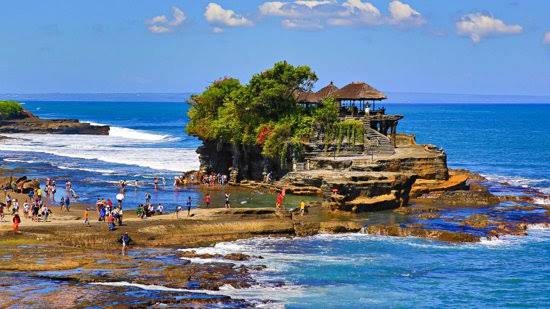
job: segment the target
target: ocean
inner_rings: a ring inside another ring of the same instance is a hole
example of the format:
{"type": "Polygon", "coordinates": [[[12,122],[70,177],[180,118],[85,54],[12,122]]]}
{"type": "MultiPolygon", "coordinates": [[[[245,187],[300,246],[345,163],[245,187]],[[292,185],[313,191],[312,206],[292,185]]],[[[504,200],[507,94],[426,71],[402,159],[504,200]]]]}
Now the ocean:
{"type": "MultiPolygon", "coordinates": [[[[415,238],[391,238],[361,234],[321,235],[303,238],[258,238],[218,244],[214,247],[200,248],[200,252],[242,252],[265,257],[245,263],[266,265],[267,269],[255,274],[260,285],[244,290],[221,289],[220,293],[255,300],[273,300],[289,308],[446,307],[547,307],[550,302],[550,230],[533,225],[525,237],[509,237],[466,245],[456,245],[415,238]]],[[[130,186],[125,203],[133,206],[142,201],[146,191],[153,193],[153,201],[164,203],[169,210],[182,203],[190,196],[197,202],[202,194],[192,189],[172,190],[173,177],[199,166],[195,148],[200,145],[198,140],[185,134],[186,113],[190,105],[176,102],[82,101],[69,101],[23,101],[27,109],[43,118],[73,118],[112,126],[110,136],[44,135],[9,135],[16,138],[2,141],[0,145],[0,168],[18,168],[17,173],[39,178],[54,177],[60,185],[71,179],[82,202],[94,202],[97,197],[113,197],[118,180],[137,181],[137,187],[130,186]],[[154,176],[165,178],[166,187],[154,193],[151,183],[154,176]]],[[[416,134],[417,143],[434,144],[447,150],[449,167],[468,169],[481,174],[492,180],[511,184],[505,193],[500,188],[496,194],[521,194],[523,188],[532,187],[550,195],[550,104],[383,104],[388,113],[404,115],[397,131],[416,134]]],[[[236,196],[241,205],[272,206],[271,196],[236,196]]]]}

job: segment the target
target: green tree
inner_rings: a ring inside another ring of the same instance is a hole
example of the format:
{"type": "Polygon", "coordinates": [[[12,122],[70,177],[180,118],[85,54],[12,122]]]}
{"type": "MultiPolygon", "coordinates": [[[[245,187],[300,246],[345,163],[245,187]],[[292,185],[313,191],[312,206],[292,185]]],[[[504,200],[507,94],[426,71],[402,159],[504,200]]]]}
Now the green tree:
{"type": "Polygon", "coordinates": [[[0,101],[0,119],[2,120],[14,118],[21,115],[23,109],[20,103],[15,101],[0,101]]]}

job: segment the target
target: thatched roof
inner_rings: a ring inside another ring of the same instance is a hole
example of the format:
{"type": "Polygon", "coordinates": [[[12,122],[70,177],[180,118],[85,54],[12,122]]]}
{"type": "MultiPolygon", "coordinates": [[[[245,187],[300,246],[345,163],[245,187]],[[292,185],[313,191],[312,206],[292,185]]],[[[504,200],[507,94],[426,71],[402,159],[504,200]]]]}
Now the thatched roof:
{"type": "Polygon", "coordinates": [[[319,102],[318,95],[317,97],[316,93],[310,92],[299,92],[295,97],[297,102],[300,103],[317,103],[319,102]]]}
{"type": "Polygon", "coordinates": [[[319,90],[316,94],[319,100],[320,101],[331,96],[332,94],[338,90],[338,87],[334,85],[335,84],[331,81],[329,85],[326,86],[319,90]]]}
{"type": "Polygon", "coordinates": [[[353,82],[334,92],[331,96],[338,100],[383,100],[387,98],[384,94],[366,83],[362,82],[353,82]]]}

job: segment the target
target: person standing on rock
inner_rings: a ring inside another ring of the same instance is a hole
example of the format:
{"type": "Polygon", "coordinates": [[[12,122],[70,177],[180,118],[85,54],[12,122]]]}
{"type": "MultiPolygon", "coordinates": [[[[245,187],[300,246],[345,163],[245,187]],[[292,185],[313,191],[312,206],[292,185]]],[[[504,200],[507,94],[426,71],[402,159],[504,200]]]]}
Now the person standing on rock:
{"type": "Polygon", "coordinates": [[[155,176],[154,179],[154,187],[155,191],[158,191],[159,187],[158,184],[159,186],[159,180],[157,176],[155,176]]]}
{"type": "Polygon", "coordinates": [[[211,197],[209,193],[207,193],[204,198],[204,202],[207,208],[208,206],[209,208],[211,201],[211,197]]]}
{"type": "Polygon", "coordinates": [[[118,241],[122,246],[122,255],[125,255],[129,245],[133,242],[131,238],[129,236],[127,232],[125,232],[120,238],[118,241]]]}
{"type": "Polygon", "coordinates": [[[302,199],[299,206],[300,206],[300,212],[301,216],[304,216],[306,207],[305,203],[302,199]]]}
{"type": "Polygon", "coordinates": [[[190,213],[192,205],[192,200],[191,196],[189,196],[186,204],[187,206],[188,214],[187,212],[187,217],[191,216],[190,215],[190,213]]]}
{"type": "Polygon", "coordinates": [[[83,215],[84,220],[83,223],[88,226],[90,226],[89,219],[89,210],[90,209],[86,208],[83,215]]]}
{"type": "Polygon", "coordinates": [[[230,195],[229,193],[225,193],[225,203],[224,207],[227,208],[231,208],[230,203],[230,195]]]}
{"type": "Polygon", "coordinates": [[[13,217],[12,221],[13,223],[13,230],[15,233],[19,233],[19,226],[21,222],[21,218],[20,218],[19,214],[16,213],[13,217]]]}

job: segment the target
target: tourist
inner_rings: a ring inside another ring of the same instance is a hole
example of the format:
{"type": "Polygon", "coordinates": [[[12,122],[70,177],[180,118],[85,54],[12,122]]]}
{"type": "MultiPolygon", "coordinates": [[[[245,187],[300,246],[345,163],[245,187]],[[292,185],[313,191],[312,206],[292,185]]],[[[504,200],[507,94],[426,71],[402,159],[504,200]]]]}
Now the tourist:
{"type": "Polygon", "coordinates": [[[70,213],[70,198],[68,195],[65,199],[65,207],[68,213],[69,211],[70,213]]]}
{"type": "Polygon", "coordinates": [[[144,211],[144,206],[145,205],[141,204],[137,207],[136,212],[137,216],[142,219],[144,218],[144,214],[145,210],[144,211]]]}
{"type": "Polygon", "coordinates": [[[5,204],[1,203],[0,203],[0,220],[1,222],[5,222],[5,217],[4,212],[5,204]]]}
{"type": "Polygon", "coordinates": [[[157,210],[156,211],[158,215],[162,215],[163,213],[163,206],[160,202],[157,206],[157,210]]]}
{"type": "Polygon", "coordinates": [[[109,231],[114,231],[116,229],[115,226],[115,219],[112,213],[109,213],[107,220],[109,231]]]}
{"type": "Polygon", "coordinates": [[[23,208],[24,215],[27,220],[29,217],[30,206],[28,200],[25,200],[25,202],[23,208]]]}
{"type": "Polygon", "coordinates": [[[186,204],[187,206],[188,213],[187,216],[188,218],[190,215],[190,213],[192,205],[192,200],[191,196],[189,196],[186,204]]]}
{"type": "Polygon", "coordinates": [[[90,226],[89,219],[89,209],[87,208],[85,208],[83,216],[84,220],[83,223],[88,226],[90,226]]]}
{"type": "Polygon", "coordinates": [[[129,236],[127,232],[125,232],[120,238],[118,242],[121,243],[122,247],[122,255],[126,255],[125,254],[129,245],[133,242],[131,238],[129,236]]]}
{"type": "Polygon", "coordinates": [[[145,214],[149,217],[154,215],[154,206],[151,204],[149,204],[147,208],[147,214],[145,214]]]}
{"type": "Polygon", "coordinates": [[[115,219],[116,219],[119,226],[122,226],[123,224],[123,212],[122,207],[117,207],[115,210],[115,219]]]}
{"type": "Polygon", "coordinates": [[[32,201],[34,198],[34,189],[30,189],[28,195],[30,200],[32,201]]]}
{"type": "Polygon", "coordinates": [[[14,199],[12,207],[12,215],[14,215],[19,212],[19,204],[18,199],[14,199]]]}
{"type": "Polygon", "coordinates": [[[16,213],[13,217],[12,221],[13,223],[13,230],[15,233],[19,233],[19,226],[21,222],[21,218],[20,218],[19,214],[16,213]]]}
{"type": "Polygon", "coordinates": [[[176,218],[179,219],[179,215],[182,210],[182,206],[177,206],[176,211],[176,218]]]}
{"type": "Polygon", "coordinates": [[[52,190],[52,200],[56,201],[55,200],[56,188],[56,184],[55,180],[52,180],[52,186],[51,184],[52,190]]]}
{"type": "Polygon", "coordinates": [[[65,198],[62,196],[59,204],[61,212],[63,212],[63,211],[65,207],[65,198]]]}
{"type": "Polygon", "coordinates": [[[68,180],[65,185],[66,191],[69,192],[71,191],[72,187],[72,183],[68,180]]]}
{"type": "Polygon", "coordinates": [[[99,211],[99,216],[98,221],[105,221],[106,214],[106,210],[104,206],[102,206],[99,211]]]}
{"type": "Polygon", "coordinates": [[[230,194],[228,193],[226,193],[224,194],[225,198],[225,203],[224,207],[227,208],[231,208],[230,203],[230,194]]]}
{"type": "Polygon", "coordinates": [[[102,203],[100,198],[98,196],[96,204],[96,210],[98,218],[98,221],[101,221],[99,220],[100,216],[100,211],[102,207],[102,203]]]}
{"type": "Polygon", "coordinates": [[[40,199],[41,201],[42,197],[42,190],[39,186],[36,191],[36,195],[37,199],[40,199]]]}
{"type": "Polygon", "coordinates": [[[207,193],[204,198],[204,202],[207,208],[208,207],[209,207],[211,203],[211,197],[209,193],[207,193]]]}
{"type": "Polygon", "coordinates": [[[10,195],[8,194],[6,197],[6,205],[8,212],[11,208],[12,204],[12,200],[10,195]]]}
{"type": "Polygon", "coordinates": [[[46,206],[48,205],[43,205],[42,209],[41,214],[43,218],[43,222],[47,222],[47,220],[50,214],[51,214],[51,210],[46,206]]]}
{"type": "Polygon", "coordinates": [[[158,189],[158,184],[159,180],[157,176],[155,176],[154,179],[154,188],[156,192],[158,189]]]}
{"type": "Polygon", "coordinates": [[[117,201],[118,203],[118,207],[122,208],[122,204],[124,197],[125,197],[123,193],[118,193],[116,196],[117,201]]]}
{"type": "Polygon", "coordinates": [[[146,205],[150,203],[151,199],[151,197],[150,193],[146,192],[145,195],[145,203],[146,205]]]}
{"type": "Polygon", "coordinates": [[[119,192],[123,194],[124,192],[125,194],[126,182],[124,180],[120,180],[119,183],[119,192]]]}
{"type": "Polygon", "coordinates": [[[302,199],[299,206],[300,206],[300,212],[301,216],[304,216],[305,212],[305,210],[306,206],[305,203],[302,199]]]}
{"type": "Polygon", "coordinates": [[[33,201],[32,208],[31,207],[32,217],[32,221],[38,221],[38,216],[40,208],[39,203],[38,205],[37,201],[33,201]]]}
{"type": "Polygon", "coordinates": [[[276,207],[277,209],[281,208],[281,207],[283,203],[283,197],[282,193],[278,193],[276,199],[276,207]]]}

